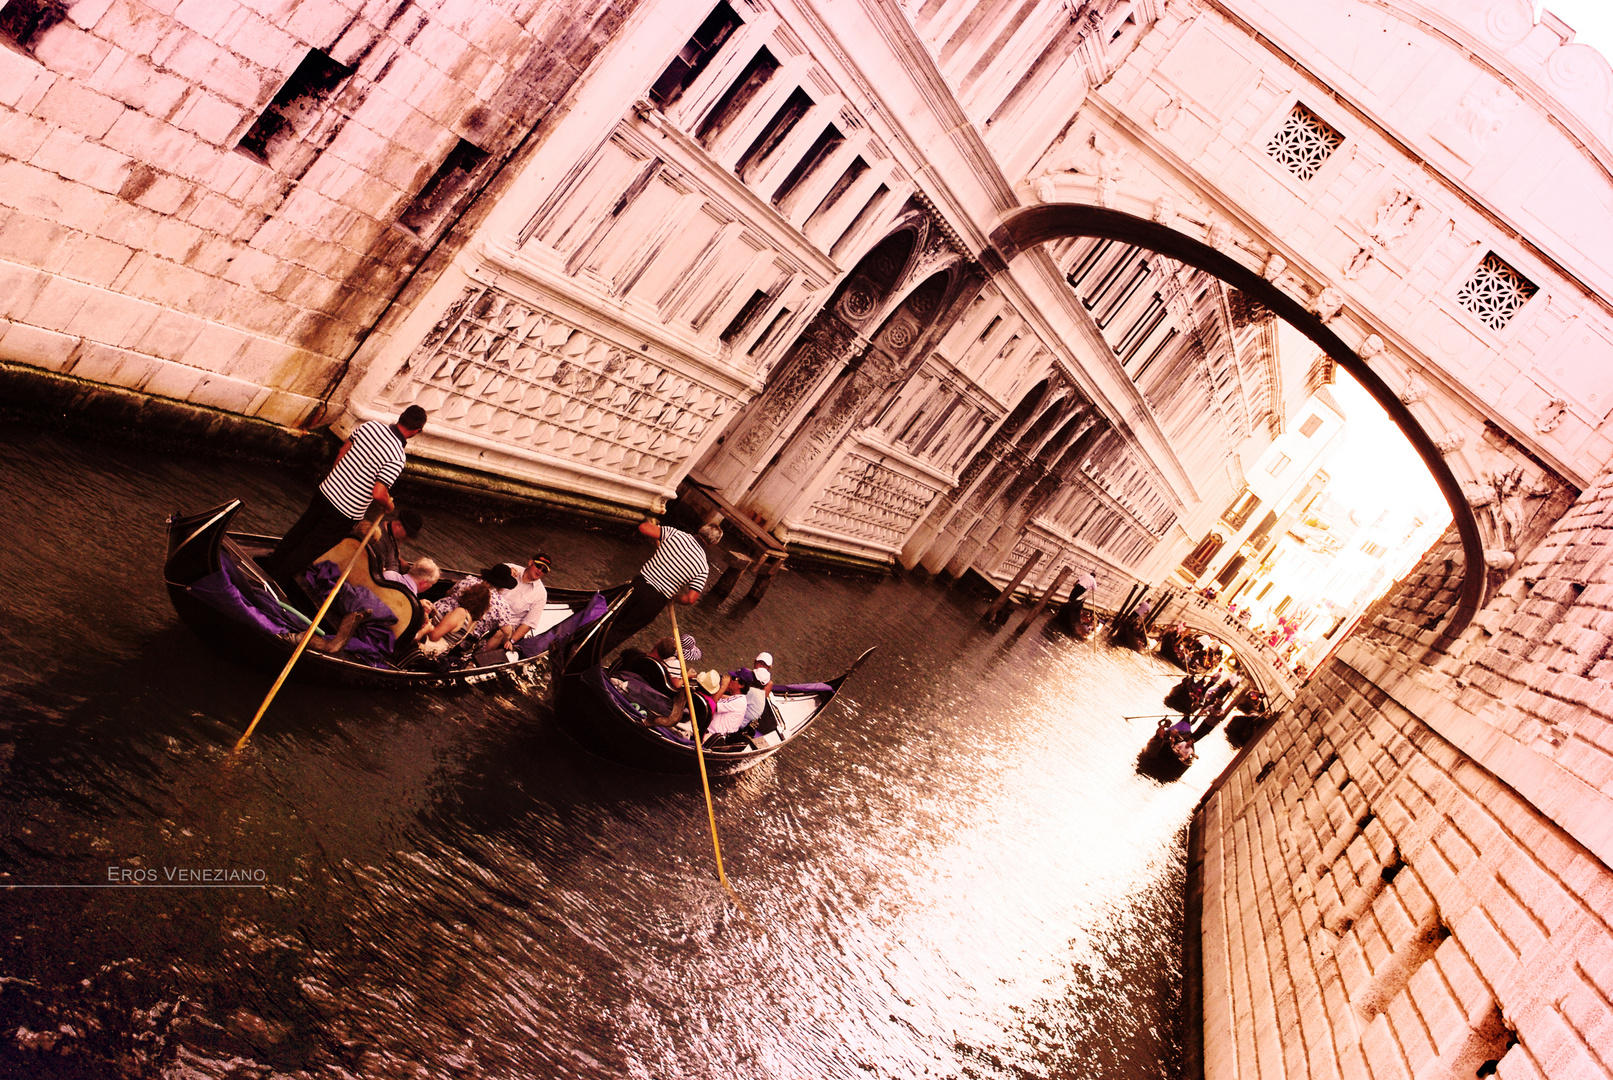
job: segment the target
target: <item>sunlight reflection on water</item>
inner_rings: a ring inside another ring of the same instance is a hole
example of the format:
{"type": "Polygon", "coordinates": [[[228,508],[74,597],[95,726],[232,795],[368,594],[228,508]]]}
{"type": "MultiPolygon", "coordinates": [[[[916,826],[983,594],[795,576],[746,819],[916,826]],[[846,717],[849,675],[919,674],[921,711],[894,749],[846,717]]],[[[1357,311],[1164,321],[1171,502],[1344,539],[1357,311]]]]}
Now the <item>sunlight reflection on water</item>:
{"type": "MultiPolygon", "coordinates": [[[[833,676],[870,644],[880,648],[806,740],[716,792],[725,866],[750,915],[738,914],[717,885],[698,782],[634,772],[589,756],[559,732],[541,688],[500,686],[432,696],[287,688],[244,756],[227,753],[271,678],[213,653],[177,622],[161,588],[162,516],[244,496],[243,528],[281,529],[300,511],[305,482],[270,468],[119,449],[17,431],[0,438],[0,477],[16,527],[0,585],[17,603],[0,668],[0,884],[93,883],[113,866],[261,868],[266,890],[7,890],[1,965],[0,1011],[0,1070],[41,1077],[183,1066],[187,1075],[748,1076],[1174,1076],[1179,1066],[1182,841],[1190,808],[1232,753],[1218,734],[1180,784],[1159,785],[1133,768],[1152,723],[1118,717],[1156,712],[1173,670],[1159,661],[1043,633],[986,632],[975,621],[979,603],[931,585],[786,573],[759,607],[736,600],[681,615],[714,666],[733,667],[768,647],[786,679],[833,676]]],[[[420,551],[465,567],[545,546],[563,586],[623,581],[648,552],[633,539],[564,525],[484,526],[431,506],[420,551]]]]}

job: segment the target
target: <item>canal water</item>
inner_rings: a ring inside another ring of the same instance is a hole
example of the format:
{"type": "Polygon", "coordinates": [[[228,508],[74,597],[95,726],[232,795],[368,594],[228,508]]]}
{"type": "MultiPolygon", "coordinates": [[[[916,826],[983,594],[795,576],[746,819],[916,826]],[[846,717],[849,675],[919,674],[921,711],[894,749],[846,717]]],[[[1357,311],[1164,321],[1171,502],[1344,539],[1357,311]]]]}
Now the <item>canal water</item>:
{"type": "MultiPolygon", "coordinates": [[[[981,601],[931,585],[790,571],[763,600],[682,609],[711,666],[739,667],[765,647],[781,682],[832,677],[870,645],[879,649],[802,742],[715,791],[723,859],[743,912],[719,888],[699,781],[635,772],[588,755],[556,725],[542,684],[408,695],[288,686],[242,754],[230,750],[272,679],[215,652],[176,620],[161,582],[165,515],[244,497],[240,528],[279,532],[301,511],[310,481],[281,469],[93,443],[12,427],[0,435],[0,493],[8,524],[0,569],[0,963],[0,1075],[234,1077],[1170,1077],[1180,1070],[1184,839],[1191,806],[1233,753],[1217,732],[1181,782],[1164,786],[1134,771],[1152,722],[1173,671],[1157,659],[1070,640],[1040,626],[1018,633],[980,628],[981,601]],[[208,871],[225,873],[223,887],[167,888],[208,871]]],[[[559,523],[489,525],[433,505],[414,552],[462,568],[549,551],[556,586],[624,581],[649,552],[635,537],[559,523]]]]}

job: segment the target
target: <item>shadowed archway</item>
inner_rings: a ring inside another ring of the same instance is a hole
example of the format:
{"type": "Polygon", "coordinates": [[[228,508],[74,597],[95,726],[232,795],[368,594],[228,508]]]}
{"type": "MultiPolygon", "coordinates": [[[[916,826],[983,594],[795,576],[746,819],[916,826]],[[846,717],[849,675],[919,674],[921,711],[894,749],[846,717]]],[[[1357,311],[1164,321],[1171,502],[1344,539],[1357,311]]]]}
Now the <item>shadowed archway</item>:
{"type": "Polygon", "coordinates": [[[1002,272],[1016,256],[1049,241],[1075,237],[1094,237],[1140,246],[1210,274],[1254,298],[1306,336],[1359,383],[1385,411],[1415,449],[1444,495],[1461,539],[1464,557],[1461,588],[1456,606],[1431,649],[1437,651],[1466,629],[1483,601],[1486,575],[1483,546],[1478,524],[1460,484],[1434,442],[1393,390],[1315,314],[1271,282],[1227,255],[1168,226],[1111,209],[1084,204],[1047,204],[1023,209],[1009,216],[991,235],[991,248],[982,254],[980,263],[992,272],[1002,272]]]}

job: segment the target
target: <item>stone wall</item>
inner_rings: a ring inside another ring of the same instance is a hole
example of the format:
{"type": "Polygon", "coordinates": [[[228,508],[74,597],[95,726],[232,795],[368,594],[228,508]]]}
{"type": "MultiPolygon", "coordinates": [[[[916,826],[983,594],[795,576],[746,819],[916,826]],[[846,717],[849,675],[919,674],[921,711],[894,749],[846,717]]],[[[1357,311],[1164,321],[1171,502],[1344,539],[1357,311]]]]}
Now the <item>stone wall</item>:
{"type": "Polygon", "coordinates": [[[1313,678],[1296,703],[1233,769],[1201,809],[1205,1073],[1211,1077],[1474,1077],[1604,1077],[1613,1075],[1613,699],[1607,653],[1613,621],[1613,538],[1609,474],[1603,473],[1504,582],[1462,639],[1429,654],[1438,637],[1428,618],[1452,600],[1456,572],[1439,549],[1370,615],[1366,629],[1313,678]]]}
{"type": "Polygon", "coordinates": [[[353,351],[426,254],[445,239],[455,218],[510,157],[531,151],[530,138],[635,5],[597,0],[489,4],[459,0],[422,7],[403,0],[289,4],[271,0],[9,0],[0,46],[0,358],[117,387],[295,426],[317,422],[353,351]]]}

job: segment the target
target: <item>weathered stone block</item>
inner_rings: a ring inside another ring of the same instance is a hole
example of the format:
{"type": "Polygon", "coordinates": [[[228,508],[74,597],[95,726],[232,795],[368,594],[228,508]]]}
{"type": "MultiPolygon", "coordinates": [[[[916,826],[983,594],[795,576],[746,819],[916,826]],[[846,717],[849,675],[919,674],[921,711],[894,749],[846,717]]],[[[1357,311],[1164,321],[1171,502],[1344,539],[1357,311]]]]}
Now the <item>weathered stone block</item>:
{"type": "Polygon", "coordinates": [[[178,360],[186,354],[206,324],[201,320],[183,313],[167,309],[159,309],[155,318],[134,346],[138,350],[167,360],[178,360]]]}
{"type": "Polygon", "coordinates": [[[94,292],[91,287],[59,277],[51,277],[27,311],[18,315],[18,320],[47,329],[65,331],[94,292]]]}
{"type": "Polygon", "coordinates": [[[175,111],[172,122],[175,126],[194,133],[207,142],[219,147],[227,146],[248,115],[243,106],[210,94],[192,92],[183,105],[175,111]]]}
{"type": "MultiPolygon", "coordinates": [[[[23,161],[31,157],[43,143],[51,130],[51,126],[43,120],[26,113],[8,111],[0,114],[0,144],[7,156],[23,161]]],[[[8,198],[8,205],[20,205],[8,198]]]]}
{"type": "Polygon", "coordinates": [[[160,362],[135,352],[99,343],[86,341],[71,364],[65,370],[77,377],[91,381],[140,388],[158,369],[160,362]]]}
{"type": "Polygon", "coordinates": [[[263,397],[254,403],[248,414],[289,427],[301,426],[306,419],[318,409],[320,403],[315,400],[282,391],[267,391],[263,397]]]}
{"type": "Polygon", "coordinates": [[[144,389],[148,393],[177,400],[189,400],[207,373],[196,369],[173,363],[163,363],[146,382],[144,389]]]}
{"type": "Polygon", "coordinates": [[[156,318],[160,309],[138,299],[102,289],[92,289],[87,292],[83,302],[67,325],[63,329],[67,332],[90,340],[113,343],[123,347],[132,347],[156,318]]]}
{"type": "Polygon", "coordinates": [[[175,20],[200,34],[215,38],[219,33],[240,10],[234,0],[181,0],[174,9],[173,16],[175,20]]]}
{"type": "Polygon", "coordinates": [[[49,135],[29,161],[36,166],[113,194],[120,190],[128,175],[129,159],[118,152],[87,141],[75,134],[58,128],[49,135]]]}
{"type": "Polygon", "coordinates": [[[48,281],[48,277],[36,269],[9,262],[0,262],[0,318],[11,319],[23,315],[33,303],[48,281]]]}
{"type": "Polygon", "coordinates": [[[157,119],[167,118],[184,98],[189,85],[177,76],[161,71],[141,57],[117,50],[98,71],[89,85],[130,108],[139,110],[157,119]]]}
{"type": "Polygon", "coordinates": [[[228,369],[247,346],[250,338],[234,328],[206,322],[182,357],[185,364],[210,372],[222,372],[228,369]]]}
{"type": "Polygon", "coordinates": [[[128,107],[123,104],[72,80],[58,80],[45,95],[36,111],[37,115],[53,123],[59,124],[90,139],[100,139],[128,107]]]}
{"type": "Polygon", "coordinates": [[[129,263],[134,253],[128,247],[92,236],[82,236],[74,238],[69,256],[61,266],[61,272],[68,277],[105,288],[111,286],[129,263]]]}
{"type": "Polygon", "coordinates": [[[1390,1027],[1387,1015],[1381,1014],[1370,1023],[1366,1025],[1361,1038],[1361,1048],[1374,1080],[1411,1080],[1412,1074],[1390,1027]]]}
{"type": "Polygon", "coordinates": [[[77,337],[19,323],[2,323],[0,327],[0,359],[61,372],[70,366],[81,343],[77,337]]]}
{"type": "Polygon", "coordinates": [[[86,78],[92,75],[113,48],[109,43],[65,20],[34,40],[32,50],[36,58],[51,72],[78,78],[86,78]]]}
{"type": "Polygon", "coordinates": [[[231,377],[215,373],[207,373],[186,398],[196,404],[244,415],[256,415],[254,410],[260,408],[263,400],[269,396],[263,388],[231,377]]]}

